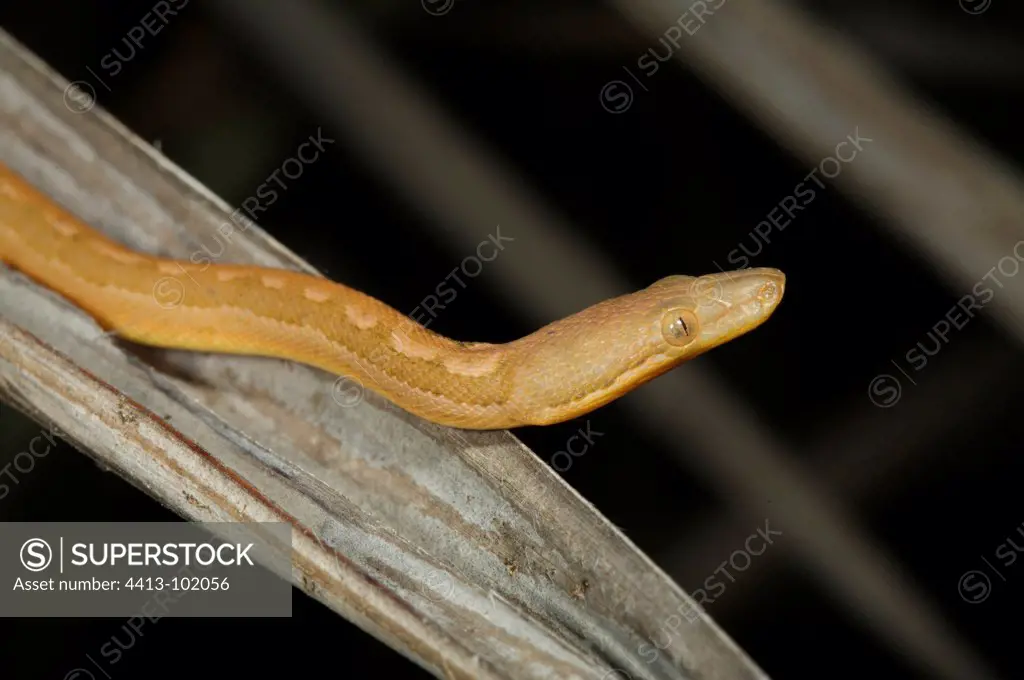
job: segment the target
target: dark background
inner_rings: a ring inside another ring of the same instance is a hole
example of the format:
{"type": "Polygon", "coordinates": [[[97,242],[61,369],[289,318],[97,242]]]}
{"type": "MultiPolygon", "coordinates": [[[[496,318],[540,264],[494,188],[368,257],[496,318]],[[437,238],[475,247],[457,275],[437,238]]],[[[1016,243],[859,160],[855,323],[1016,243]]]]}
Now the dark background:
{"type": "MultiPolygon", "coordinates": [[[[809,173],[809,169],[678,64],[664,65],[623,115],[604,111],[597,93],[652,43],[609,7],[583,2],[492,2],[460,0],[445,17],[430,16],[417,1],[339,3],[433,95],[471,136],[483,140],[627,274],[636,289],[670,273],[705,274],[750,236],[751,229],[809,173]]],[[[1007,678],[1020,677],[1024,568],[1012,565],[984,603],[967,603],[958,592],[959,579],[1024,525],[1020,416],[1024,400],[1019,347],[983,315],[955,334],[895,407],[873,413],[871,422],[893,434],[951,425],[901,460],[876,460],[864,450],[859,490],[852,495],[836,475],[818,474],[829,495],[844,503],[893,561],[901,565],[961,639],[1007,678]]],[[[829,469],[829,449],[810,445],[855,416],[870,411],[868,383],[917,343],[965,292],[939,279],[914,252],[892,240],[874,217],[828,188],[751,262],[781,268],[788,276],[786,298],[769,324],[701,358],[748,401],[811,472],[829,469]]],[[[326,125],[268,65],[241,29],[221,21],[193,0],[97,94],[101,105],[232,204],[242,201],[307,137],[326,125]]],[[[1013,162],[1024,160],[1024,78],[1024,7],[1002,0],[978,17],[945,0],[938,2],[821,2],[808,9],[849,35],[963,127],[1013,162]]],[[[465,255],[445,247],[431,224],[339,139],[260,219],[261,226],[330,277],[370,293],[401,310],[412,310],[465,255]]],[[[296,590],[292,620],[164,620],[146,627],[110,673],[112,677],[427,677],[418,668],[296,590]]],[[[690,592],[746,534],[721,553],[700,554],[700,529],[737,505],[708,487],[615,403],[589,417],[604,438],[562,475],[690,592]]],[[[926,677],[822,588],[782,540],[781,567],[744,584],[757,562],[708,609],[711,614],[772,678],[926,677]]],[[[0,520],[174,520],[178,518],[72,449],[64,447],[43,459],[0,502],[0,520]]],[[[0,25],[69,80],[91,80],[100,63],[154,3],[36,0],[0,6],[0,25]]],[[[128,643],[121,619],[8,621],[2,621],[0,676],[61,679],[114,635],[128,643]]],[[[496,294],[485,270],[430,327],[451,337],[501,343],[534,330],[496,294]]],[[[3,407],[0,466],[5,465],[39,432],[40,427],[3,407]]],[[[516,432],[546,462],[582,422],[516,432]]],[[[498,224],[514,237],[516,228],[498,216],[479,227],[482,239],[498,224]]],[[[771,514],[742,516],[752,532],[771,514]]]]}

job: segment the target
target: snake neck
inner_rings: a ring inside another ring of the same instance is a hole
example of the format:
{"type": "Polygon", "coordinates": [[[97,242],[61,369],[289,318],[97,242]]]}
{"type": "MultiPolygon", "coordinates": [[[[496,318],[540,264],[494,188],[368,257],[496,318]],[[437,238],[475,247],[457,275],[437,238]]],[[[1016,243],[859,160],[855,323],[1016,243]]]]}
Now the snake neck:
{"type": "Polygon", "coordinates": [[[564,421],[603,405],[657,374],[664,359],[657,330],[649,324],[648,302],[634,293],[600,302],[580,312],[550,324],[532,334],[510,344],[509,355],[515,357],[510,378],[513,387],[511,400],[516,412],[528,415],[524,424],[543,425],[564,421]]]}

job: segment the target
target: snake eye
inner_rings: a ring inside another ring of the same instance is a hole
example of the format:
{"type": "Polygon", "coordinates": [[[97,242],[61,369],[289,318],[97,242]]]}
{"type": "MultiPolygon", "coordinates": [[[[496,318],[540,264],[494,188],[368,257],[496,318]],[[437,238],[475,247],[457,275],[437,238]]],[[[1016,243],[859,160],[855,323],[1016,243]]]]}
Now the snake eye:
{"type": "Polygon", "coordinates": [[[691,343],[699,333],[699,323],[694,313],[688,309],[676,308],[668,311],[662,316],[661,328],[663,336],[668,343],[677,347],[683,347],[691,343]]]}

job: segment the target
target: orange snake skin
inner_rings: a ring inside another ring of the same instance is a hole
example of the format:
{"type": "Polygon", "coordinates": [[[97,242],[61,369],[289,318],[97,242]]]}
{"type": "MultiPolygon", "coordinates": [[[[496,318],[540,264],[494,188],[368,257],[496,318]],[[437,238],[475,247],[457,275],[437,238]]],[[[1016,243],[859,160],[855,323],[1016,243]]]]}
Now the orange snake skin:
{"type": "Polygon", "coordinates": [[[469,429],[499,429],[561,422],[592,411],[680,364],[759,326],[772,314],[783,296],[785,277],[778,269],[754,268],[697,277],[668,276],[637,292],[606,300],[506,344],[462,343],[433,332],[375,298],[323,278],[291,271],[233,264],[194,263],[156,257],[126,249],[71,215],[0,163],[0,260],[80,306],[105,328],[130,341],[157,347],[281,358],[307,364],[350,379],[382,395],[409,412],[435,423],[469,429]]]}

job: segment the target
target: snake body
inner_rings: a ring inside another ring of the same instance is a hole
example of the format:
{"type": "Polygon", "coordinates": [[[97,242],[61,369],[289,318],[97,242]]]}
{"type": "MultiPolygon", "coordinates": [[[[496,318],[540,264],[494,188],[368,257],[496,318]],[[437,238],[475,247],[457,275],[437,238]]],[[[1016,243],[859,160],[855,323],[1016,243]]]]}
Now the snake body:
{"type": "Polygon", "coordinates": [[[557,423],[590,412],[681,363],[757,327],[769,317],[782,298],[785,276],[776,269],[758,268],[701,276],[668,276],[637,292],[609,299],[546,326],[523,338],[502,344],[459,342],[435,333],[373,297],[323,278],[287,270],[221,263],[195,263],[152,256],[123,247],[65,211],[11,170],[0,165],[0,259],[80,306],[108,330],[128,340],[149,346],[288,359],[320,368],[376,391],[410,413],[440,424],[471,429],[496,429],[557,423]]]}

